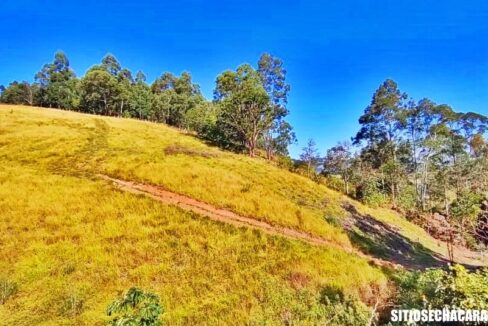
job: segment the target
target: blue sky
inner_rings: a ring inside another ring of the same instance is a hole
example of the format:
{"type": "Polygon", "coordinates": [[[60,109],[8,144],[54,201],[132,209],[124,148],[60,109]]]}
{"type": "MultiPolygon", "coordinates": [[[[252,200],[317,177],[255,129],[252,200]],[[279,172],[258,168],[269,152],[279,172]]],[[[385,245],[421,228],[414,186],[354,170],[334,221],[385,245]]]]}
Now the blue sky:
{"type": "Polygon", "coordinates": [[[379,1],[220,1],[94,1],[2,0],[0,4],[1,45],[0,50],[0,84],[7,84],[13,80],[31,80],[44,63],[51,61],[55,51],[62,50],[67,54],[76,73],[81,76],[92,64],[98,63],[107,52],[113,53],[123,65],[133,71],[144,70],[150,82],[166,70],[176,73],[190,71],[206,96],[211,97],[216,77],[219,73],[245,62],[255,64],[261,53],[269,52],[284,60],[292,90],[289,97],[290,121],[296,131],[299,143],[291,148],[292,155],[297,156],[308,138],[315,138],[322,155],[327,148],[354,135],[358,128],[357,119],[369,102],[373,92],[384,79],[393,78],[401,89],[416,99],[427,97],[438,103],[446,103],[461,111],[475,111],[488,114],[488,1],[389,0],[379,1]]]}

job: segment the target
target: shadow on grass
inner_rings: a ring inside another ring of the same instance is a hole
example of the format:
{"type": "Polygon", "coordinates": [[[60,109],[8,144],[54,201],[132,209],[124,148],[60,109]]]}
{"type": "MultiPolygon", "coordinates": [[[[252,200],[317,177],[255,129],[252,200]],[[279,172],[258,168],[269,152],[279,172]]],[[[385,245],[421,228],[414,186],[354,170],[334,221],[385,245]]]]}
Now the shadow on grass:
{"type": "MultiPolygon", "coordinates": [[[[372,256],[393,262],[401,265],[408,269],[423,269],[433,267],[446,267],[450,261],[417,242],[413,241],[400,234],[399,229],[384,223],[375,219],[369,215],[361,215],[353,205],[346,203],[342,207],[351,214],[350,218],[345,219],[343,225],[352,243],[362,251],[372,256]]],[[[469,268],[474,266],[465,266],[469,268]]]]}

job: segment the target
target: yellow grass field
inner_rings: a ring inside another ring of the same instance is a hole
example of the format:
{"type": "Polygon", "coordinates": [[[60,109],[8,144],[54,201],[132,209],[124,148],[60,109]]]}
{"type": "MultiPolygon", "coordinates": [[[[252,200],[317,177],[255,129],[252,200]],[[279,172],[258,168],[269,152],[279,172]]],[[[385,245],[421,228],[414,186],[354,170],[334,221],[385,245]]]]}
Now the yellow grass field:
{"type": "Polygon", "coordinates": [[[322,185],[274,166],[266,161],[222,151],[178,130],[163,125],[133,120],[86,115],[67,111],[19,106],[0,105],[0,283],[14,284],[17,290],[0,305],[0,325],[99,325],[108,319],[104,309],[119,294],[133,285],[159,294],[164,308],[163,320],[167,325],[201,324],[281,324],[285,315],[298,324],[312,324],[312,302],[324,288],[335,289],[370,306],[379,294],[388,295],[388,272],[369,265],[366,260],[339,249],[325,248],[212,221],[174,206],[165,205],[146,197],[120,191],[107,182],[98,178],[97,174],[158,185],[167,189],[246,216],[303,231],[329,240],[347,249],[355,244],[341,226],[326,221],[347,218],[350,214],[342,207],[345,202],[353,203],[361,214],[369,214],[380,221],[394,225],[404,237],[430,252],[444,254],[445,248],[419,228],[389,210],[367,208],[322,185]]]}

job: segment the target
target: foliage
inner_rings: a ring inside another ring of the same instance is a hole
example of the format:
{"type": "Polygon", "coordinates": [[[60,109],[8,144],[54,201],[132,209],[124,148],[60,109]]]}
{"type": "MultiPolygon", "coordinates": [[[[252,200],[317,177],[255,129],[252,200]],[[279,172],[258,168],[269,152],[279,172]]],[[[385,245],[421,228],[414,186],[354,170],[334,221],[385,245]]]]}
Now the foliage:
{"type": "Polygon", "coordinates": [[[250,65],[246,64],[237,68],[235,72],[231,71],[227,71],[217,77],[217,84],[215,92],[215,100],[222,106],[222,112],[218,123],[224,125],[237,136],[236,142],[240,143],[246,147],[250,155],[254,156],[258,141],[263,132],[271,128],[274,120],[272,106],[269,105],[270,100],[261,82],[259,75],[250,65]]]}
{"type": "Polygon", "coordinates": [[[190,73],[184,72],[179,78],[170,73],[165,73],[152,84],[151,88],[154,98],[152,105],[152,109],[154,120],[167,123],[167,124],[179,127],[183,127],[189,123],[185,121],[186,114],[204,101],[199,89],[199,85],[193,84],[190,73]]]}
{"type": "Polygon", "coordinates": [[[415,188],[412,184],[408,184],[403,186],[400,193],[399,191],[398,204],[398,206],[404,210],[407,211],[411,211],[416,210],[417,206],[416,205],[416,195],[415,188]]]}
{"type": "Polygon", "coordinates": [[[268,160],[276,154],[281,155],[288,155],[287,146],[297,141],[291,126],[289,123],[283,120],[289,113],[287,108],[288,98],[288,93],[291,87],[286,82],[286,70],[284,69],[282,60],[265,52],[260,58],[258,62],[258,67],[257,71],[260,77],[263,86],[270,99],[270,104],[273,108],[273,124],[270,129],[265,131],[261,137],[262,145],[266,152],[268,160]]]}
{"type": "Polygon", "coordinates": [[[441,309],[445,307],[452,309],[473,309],[484,310],[488,309],[488,302],[486,299],[488,295],[488,271],[483,271],[469,272],[466,268],[461,265],[454,265],[446,271],[441,269],[430,269],[424,272],[410,272],[399,276],[399,292],[398,296],[400,306],[410,309],[415,308],[419,308],[441,309]]]}
{"type": "Polygon", "coordinates": [[[345,194],[349,194],[349,185],[351,180],[353,176],[352,163],[352,155],[349,143],[342,143],[328,150],[326,155],[324,159],[324,165],[323,174],[328,175],[336,175],[340,176],[342,180],[344,185],[343,190],[345,194]]]}
{"type": "Polygon", "coordinates": [[[62,52],[56,52],[53,63],[45,64],[39,72],[35,76],[36,83],[39,87],[38,91],[35,96],[36,105],[67,109],[72,109],[77,108],[79,101],[77,82],[74,72],[70,67],[70,63],[66,55],[62,52]]]}
{"type": "Polygon", "coordinates": [[[446,104],[438,105],[425,98],[417,102],[401,92],[394,80],[386,80],[375,92],[371,101],[359,119],[360,128],[353,140],[358,152],[354,154],[340,145],[329,149],[325,158],[324,173],[331,175],[340,175],[344,183],[344,193],[348,194],[349,180],[356,189],[356,198],[370,205],[377,206],[391,204],[395,207],[422,214],[438,210],[452,221],[467,242],[472,239],[471,232],[477,220],[481,200],[488,190],[488,147],[483,137],[488,128],[488,117],[472,112],[458,113],[446,104]]]}
{"type": "Polygon", "coordinates": [[[87,73],[85,77],[82,80],[80,85],[81,99],[81,105],[85,111],[96,114],[113,115],[120,115],[121,111],[121,100],[123,92],[116,78],[105,70],[96,70],[96,69],[87,73]]]}
{"type": "Polygon", "coordinates": [[[317,149],[315,141],[313,139],[309,139],[306,146],[302,148],[302,152],[300,155],[300,160],[306,165],[307,169],[307,176],[310,177],[315,176],[317,173],[317,169],[319,165],[320,161],[320,157],[317,149]]]}
{"type": "Polygon", "coordinates": [[[296,291],[290,290],[282,290],[278,287],[266,287],[267,289],[259,300],[263,303],[260,308],[252,311],[251,320],[252,325],[276,324],[287,325],[332,325],[343,326],[341,325],[361,326],[368,325],[371,314],[368,308],[353,298],[344,295],[341,290],[335,289],[330,292],[331,287],[326,287],[315,293],[312,292],[307,289],[300,289],[296,291]],[[268,308],[274,306],[281,308],[274,310],[268,308]]]}
{"type": "Polygon", "coordinates": [[[4,89],[0,96],[0,102],[4,103],[15,104],[20,104],[33,105],[34,101],[34,97],[36,92],[36,86],[32,85],[25,81],[21,83],[14,81],[8,87],[4,89]]]}
{"type": "Polygon", "coordinates": [[[483,195],[467,191],[463,191],[456,199],[453,203],[451,207],[451,216],[456,220],[461,221],[465,219],[470,220],[475,222],[481,210],[480,207],[481,202],[483,199],[483,195]]]}
{"type": "Polygon", "coordinates": [[[184,120],[184,128],[195,131],[196,133],[204,139],[211,140],[217,127],[216,125],[220,107],[210,102],[200,102],[200,103],[188,110],[185,115],[184,120]]]}
{"type": "Polygon", "coordinates": [[[257,71],[250,64],[243,64],[234,71],[226,71],[217,77],[216,87],[214,93],[214,99],[220,106],[221,110],[216,124],[219,130],[215,134],[214,142],[224,147],[239,150],[246,148],[250,156],[254,156],[260,142],[270,160],[275,153],[282,154],[287,154],[287,146],[296,140],[290,125],[282,119],[289,113],[286,107],[287,101],[287,94],[290,87],[285,82],[286,71],[282,67],[282,61],[267,54],[263,54],[258,63],[257,71]]]}
{"type": "Polygon", "coordinates": [[[107,315],[109,316],[116,315],[109,324],[116,326],[123,325],[146,326],[162,326],[163,324],[160,317],[164,310],[160,305],[160,300],[158,295],[150,292],[145,292],[138,288],[132,287],[126,292],[124,296],[112,302],[107,309],[107,315]]]}
{"type": "Polygon", "coordinates": [[[341,298],[338,296],[331,298],[322,295],[321,302],[325,311],[324,315],[327,316],[324,322],[328,325],[335,325],[339,326],[342,325],[361,326],[370,324],[370,319],[375,320],[371,317],[371,313],[363,305],[356,301],[349,298],[341,298]]]}
{"type": "Polygon", "coordinates": [[[372,207],[378,207],[383,206],[388,202],[388,198],[382,190],[381,192],[381,180],[379,180],[377,176],[373,175],[367,178],[363,179],[360,185],[357,189],[356,196],[359,200],[372,207]]]}
{"type": "Polygon", "coordinates": [[[136,83],[132,86],[131,90],[131,94],[129,99],[129,103],[128,116],[140,119],[150,119],[152,116],[152,107],[151,107],[153,95],[152,94],[149,86],[145,82],[145,77],[141,71],[139,71],[136,83]]]}
{"type": "Polygon", "coordinates": [[[476,230],[478,226],[478,222],[481,211],[480,205],[484,198],[484,195],[469,191],[462,191],[451,205],[450,213],[453,224],[457,225],[459,230],[470,246],[475,247],[475,241],[476,230]]]}

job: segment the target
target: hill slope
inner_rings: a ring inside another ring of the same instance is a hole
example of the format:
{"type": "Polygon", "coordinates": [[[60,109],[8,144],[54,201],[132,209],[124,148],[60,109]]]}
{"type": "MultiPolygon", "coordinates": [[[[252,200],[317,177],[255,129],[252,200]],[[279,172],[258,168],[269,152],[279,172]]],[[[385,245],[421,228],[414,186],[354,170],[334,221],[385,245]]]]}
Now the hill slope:
{"type": "MultiPolygon", "coordinates": [[[[166,311],[163,319],[170,324],[205,323],[257,323],[263,320],[279,322],[286,316],[295,320],[312,321],[310,302],[325,289],[346,294],[367,304],[373,304],[379,293],[386,293],[388,277],[382,270],[368,264],[368,260],[351,253],[356,246],[379,258],[394,260],[408,267],[433,266],[446,258],[445,246],[427,235],[424,231],[389,210],[368,208],[310,180],[275,167],[264,161],[221,151],[177,130],[162,125],[132,120],[93,116],[64,111],[16,106],[0,106],[0,276],[0,281],[16,284],[18,289],[0,308],[0,318],[10,324],[26,323],[47,324],[97,324],[103,320],[106,306],[117,293],[135,285],[159,293],[166,311]],[[325,240],[333,245],[324,248],[296,240],[217,222],[174,205],[159,202],[148,197],[122,191],[100,178],[100,174],[119,179],[160,186],[167,190],[225,210],[275,226],[293,229],[325,240]]],[[[478,264],[477,257],[470,252],[458,255],[461,263],[478,264]]]]}

